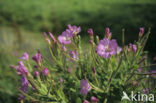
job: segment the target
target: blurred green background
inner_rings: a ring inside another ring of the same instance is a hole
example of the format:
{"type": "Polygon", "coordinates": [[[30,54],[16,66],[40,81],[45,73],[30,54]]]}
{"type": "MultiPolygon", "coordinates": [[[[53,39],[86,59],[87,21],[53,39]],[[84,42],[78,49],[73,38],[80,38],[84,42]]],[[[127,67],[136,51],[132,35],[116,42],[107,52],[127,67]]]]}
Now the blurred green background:
{"type": "Polygon", "coordinates": [[[32,54],[38,49],[45,50],[46,46],[42,37],[42,32],[46,31],[47,32],[49,31],[58,36],[65,29],[67,24],[69,24],[81,26],[82,30],[80,34],[84,41],[88,42],[87,31],[88,28],[93,28],[96,34],[102,38],[104,35],[105,27],[110,27],[113,37],[113,38],[117,38],[119,45],[121,40],[121,29],[125,27],[126,44],[135,40],[137,40],[139,28],[144,26],[147,32],[148,27],[152,28],[150,36],[145,49],[149,51],[150,57],[156,56],[156,0],[0,0],[0,74],[1,72],[0,79],[0,102],[5,103],[10,103],[17,102],[16,95],[17,97],[17,92],[16,88],[17,88],[19,84],[17,78],[18,78],[13,70],[9,68],[9,64],[17,64],[18,59],[23,52],[26,51],[32,54]]]}

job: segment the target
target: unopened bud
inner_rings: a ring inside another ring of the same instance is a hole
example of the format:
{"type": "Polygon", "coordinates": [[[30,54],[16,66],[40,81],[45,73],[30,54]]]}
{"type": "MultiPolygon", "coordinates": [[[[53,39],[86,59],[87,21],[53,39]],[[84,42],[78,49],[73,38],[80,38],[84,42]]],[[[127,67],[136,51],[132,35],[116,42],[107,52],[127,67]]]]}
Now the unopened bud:
{"type": "Polygon", "coordinates": [[[46,41],[50,46],[51,42],[46,33],[44,31],[43,35],[46,41]]]}
{"type": "Polygon", "coordinates": [[[144,28],[142,27],[140,28],[139,37],[143,37],[142,36],[144,33],[144,28]]]}

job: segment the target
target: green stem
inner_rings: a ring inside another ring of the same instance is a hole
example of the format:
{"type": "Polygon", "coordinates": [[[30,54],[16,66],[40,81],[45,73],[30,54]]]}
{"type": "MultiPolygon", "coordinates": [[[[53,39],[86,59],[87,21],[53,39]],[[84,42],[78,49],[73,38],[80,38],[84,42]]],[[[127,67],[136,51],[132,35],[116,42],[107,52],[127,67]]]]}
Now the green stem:
{"type": "Polygon", "coordinates": [[[51,55],[55,62],[57,62],[61,67],[62,65],[62,63],[58,62],[58,61],[53,54],[52,50],[51,49],[49,45],[49,48],[51,55]]]}
{"type": "Polygon", "coordinates": [[[52,88],[52,82],[51,80],[50,86],[48,90],[47,96],[49,96],[51,88],[52,88]]]}

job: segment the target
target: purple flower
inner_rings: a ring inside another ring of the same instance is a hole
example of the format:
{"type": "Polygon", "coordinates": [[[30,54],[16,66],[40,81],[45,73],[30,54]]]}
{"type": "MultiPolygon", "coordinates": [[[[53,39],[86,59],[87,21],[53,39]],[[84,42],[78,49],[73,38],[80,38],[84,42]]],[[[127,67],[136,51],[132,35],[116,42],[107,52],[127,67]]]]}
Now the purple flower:
{"type": "Polygon", "coordinates": [[[27,90],[28,85],[29,83],[26,77],[27,76],[21,76],[21,88],[22,86],[21,90],[24,92],[28,91],[27,90]]]}
{"type": "Polygon", "coordinates": [[[19,61],[18,64],[17,68],[16,68],[18,76],[19,75],[27,75],[28,73],[28,71],[26,67],[25,67],[23,62],[21,61],[19,61]]]}
{"type": "Polygon", "coordinates": [[[142,26],[140,29],[139,35],[141,38],[144,33],[144,28],[142,26]]]}
{"type": "Polygon", "coordinates": [[[88,80],[86,80],[82,79],[80,83],[80,89],[81,87],[80,91],[83,95],[87,95],[91,88],[89,82],[88,84],[88,80]]]}
{"type": "Polygon", "coordinates": [[[89,101],[85,100],[84,99],[83,103],[91,103],[89,101]]]}
{"type": "Polygon", "coordinates": [[[48,68],[44,68],[42,71],[43,75],[46,76],[50,73],[49,72],[48,68]]]}
{"type": "Polygon", "coordinates": [[[98,101],[98,99],[96,97],[92,96],[91,99],[92,103],[97,103],[98,101]]]}
{"type": "Polygon", "coordinates": [[[111,33],[109,28],[107,27],[105,30],[106,39],[107,37],[108,39],[111,37],[111,33]]]}
{"type": "Polygon", "coordinates": [[[69,30],[67,30],[63,32],[58,38],[59,42],[62,44],[70,44],[72,40],[72,36],[73,36],[71,31],[69,30]]]}
{"type": "MultiPolygon", "coordinates": [[[[26,93],[28,89],[28,85],[29,83],[26,77],[27,76],[21,76],[21,85],[20,90],[25,93],[26,93]]],[[[23,100],[25,97],[22,93],[19,97],[20,100],[23,100]]]]}
{"type": "Polygon", "coordinates": [[[38,71],[34,71],[34,76],[37,77],[39,76],[39,72],[38,71]]]}
{"type": "Polygon", "coordinates": [[[76,60],[78,59],[78,52],[77,51],[73,52],[75,51],[69,51],[69,53],[75,61],[76,60]]]}
{"type": "Polygon", "coordinates": [[[112,39],[114,40],[110,40],[106,38],[102,39],[104,40],[100,40],[96,49],[98,55],[103,57],[106,58],[110,58],[111,55],[115,55],[115,54],[120,52],[122,50],[118,48],[120,48],[117,44],[116,40],[112,39]]]}
{"type": "Polygon", "coordinates": [[[51,32],[49,32],[49,35],[53,42],[56,43],[56,39],[55,38],[51,32]]]}
{"type": "Polygon", "coordinates": [[[75,26],[71,26],[69,23],[68,25],[68,29],[75,35],[77,35],[81,30],[81,28],[74,25],[75,26]]]}
{"type": "Polygon", "coordinates": [[[25,52],[20,58],[20,59],[25,60],[27,61],[29,58],[29,56],[27,52],[25,52]]]}
{"type": "Polygon", "coordinates": [[[35,54],[32,58],[37,64],[41,65],[42,57],[41,53],[40,52],[39,50],[38,53],[35,54]]]}
{"type": "Polygon", "coordinates": [[[93,29],[91,28],[89,29],[88,30],[88,34],[91,36],[93,36],[94,32],[93,34],[93,29]]]}

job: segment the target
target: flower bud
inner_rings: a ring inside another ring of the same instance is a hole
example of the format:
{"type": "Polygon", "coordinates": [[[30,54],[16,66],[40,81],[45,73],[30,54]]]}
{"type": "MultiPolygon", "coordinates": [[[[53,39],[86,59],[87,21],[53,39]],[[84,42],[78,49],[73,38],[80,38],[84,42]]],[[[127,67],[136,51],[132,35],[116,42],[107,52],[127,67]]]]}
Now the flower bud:
{"type": "Polygon", "coordinates": [[[49,35],[53,42],[56,43],[56,39],[55,38],[51,32],[49,32],[49,35]]]}
{"type": "Polygon", "coordinates": [[[39,76],[39,72],[38,71],[34,71],[34,76],[37,77],[39,76]]]}
{"type": "Polygon", "coordinates": [[[140,28],[139,37],[143,37],[142,36],[144,33],[144,28],[142,27],[140,28]]]}
{"type": "Polygon", "coordinates": [[[93,29],[91,28],[89,29],[88,30],[88,34],[91,36],[93,36],[94,32],[93,34],[93,29]]]}
{"type": "Polygon", "coordinates": [[[94,67],[92,67],[92,71],[94,75],[96,75],[96,71],[94,67]]]}
{"type": "Polygon", "coordinates": [[[48,68],[44,68],[42,71],[43,75],[46,76],[50,73],[49,72],[48,68]]]}
{"type": "Polygon", "coordinates": [[[85,100],[84,99],[83,103],[91,103],[89,101],[85,100]]]}
{"type": "Polygon", "coordinates": [[[38,53],[35,54],[32,58],[35,62],[41,66],[42,56],[42,55],[39,50],[38,53]]]}
{"type": "Polygon", "coordinates": [[[98,99],[96,97],[92,96],[91,99],[92,103],[97,103],[98,101],[98,99]]]}
{"type": "Polygon", "coordinates": [[[51,42],[46,33],[44,31],[43,35],[46,41],[50,46],[51,42]]]}
{"type": "Polygon", "coordinates": [[[111,33],[109,28],[107,27],[105,30],[105,34],[106,38],[110,39],[111,37],[111,33]]]}
{"type": "Polygon", "coordinates": [[[137,51],[137,46],[136,45],[132,45],[132,51],[135,52],[137,51]]]}

